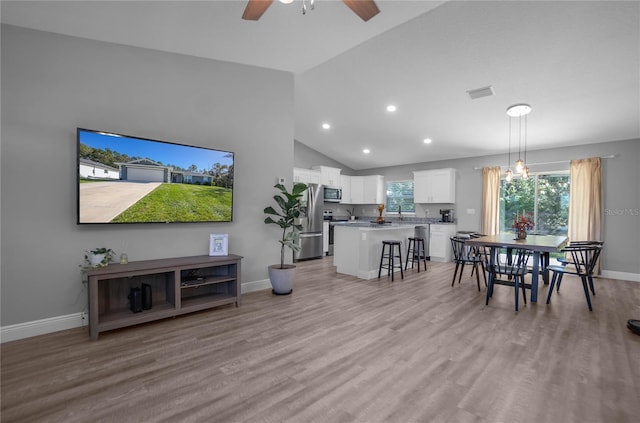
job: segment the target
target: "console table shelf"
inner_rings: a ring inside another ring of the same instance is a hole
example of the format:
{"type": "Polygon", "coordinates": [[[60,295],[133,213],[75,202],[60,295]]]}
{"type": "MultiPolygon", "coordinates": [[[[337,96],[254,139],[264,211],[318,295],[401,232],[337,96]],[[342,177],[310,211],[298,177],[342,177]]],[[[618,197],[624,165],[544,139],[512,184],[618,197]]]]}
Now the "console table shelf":
{"type": "Polygon", "coordinates": [[[241,293],[241,257],[236,255],[226,256],[196,256],[131,262],[127,264],[111,264],[106,267],[86,270],[89,286],[89,324],[91,340],[96,340],[100,332],[111,330],[229,304],[240,305],[241,293]],[[144,283],[151,286],[152,308],[135,313],[131,311],[128,296],[132,288],[139,287],[144,283]]]}

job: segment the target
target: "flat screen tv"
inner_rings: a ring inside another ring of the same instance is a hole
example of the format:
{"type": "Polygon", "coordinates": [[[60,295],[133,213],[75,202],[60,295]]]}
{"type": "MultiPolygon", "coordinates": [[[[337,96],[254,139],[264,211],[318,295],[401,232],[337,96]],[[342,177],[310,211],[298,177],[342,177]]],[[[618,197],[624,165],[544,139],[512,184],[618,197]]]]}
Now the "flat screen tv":
{"type": "Polygon", "coordinates": [[[78,173],[77,224],[173,223],[178,222],[232,222],[234,169],[234,154],[230,152],[86,129],[77,128],[77,167],[78,173]]]}

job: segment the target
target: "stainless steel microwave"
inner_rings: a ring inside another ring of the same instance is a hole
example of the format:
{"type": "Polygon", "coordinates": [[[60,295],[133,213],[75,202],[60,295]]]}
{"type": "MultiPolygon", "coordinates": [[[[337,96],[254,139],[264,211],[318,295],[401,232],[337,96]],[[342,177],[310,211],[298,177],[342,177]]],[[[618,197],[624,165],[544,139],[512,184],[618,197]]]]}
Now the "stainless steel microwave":
{"type": "Polygon", "coordinates": [[[342,190],[341,188],[333,187],[324,187],[324,201],[327,202],[340,202],[342,198],[342,190]]]}

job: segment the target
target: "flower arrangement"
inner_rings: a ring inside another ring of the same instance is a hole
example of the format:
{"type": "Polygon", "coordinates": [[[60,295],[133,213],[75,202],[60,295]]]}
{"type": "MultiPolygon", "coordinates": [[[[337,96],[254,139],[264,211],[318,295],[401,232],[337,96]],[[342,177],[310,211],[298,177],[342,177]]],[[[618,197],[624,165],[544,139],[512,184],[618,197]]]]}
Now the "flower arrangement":
{"type": "Polygon", "coordinates": [[[527,234],[526,231],[533,229],[535,225],[533,221],[533,213],[530,212],[528,213],[523,210],[522,214],[520,216],[517,211],[514,219],[513,226],[512,226],[516,234],[516,239],[525,239],[527,234]]]}

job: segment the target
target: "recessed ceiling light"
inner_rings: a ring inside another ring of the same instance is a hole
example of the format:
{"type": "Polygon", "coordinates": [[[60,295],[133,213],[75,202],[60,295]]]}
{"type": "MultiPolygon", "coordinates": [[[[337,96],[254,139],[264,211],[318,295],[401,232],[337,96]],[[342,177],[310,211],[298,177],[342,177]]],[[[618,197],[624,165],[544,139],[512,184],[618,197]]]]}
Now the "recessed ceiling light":
{"type": "Polygon", "coordinates": [[[327,130],[331,128],[331,125],[328,123],[323,123],[322,126],[323,129],[327,130]]]}
{"type": "Polygon", "coordinates": [[[364,150],[363,148],[363,152],[364,154],[368,154],[370,153],[370,149],[366,148],[364,150]]]}
{"type": "Polygon", "coordinates": [[[426,138],[422,141],[426,144],[428,144],[432,143],[432,139],[428,138],[426,138]]]}
{"type": "Polygon", "coordinates": [[[394,105],[391,104],[387,106],[386,109],[389,112],[395,112],[397,109],[398,108],[394,105]]]}

